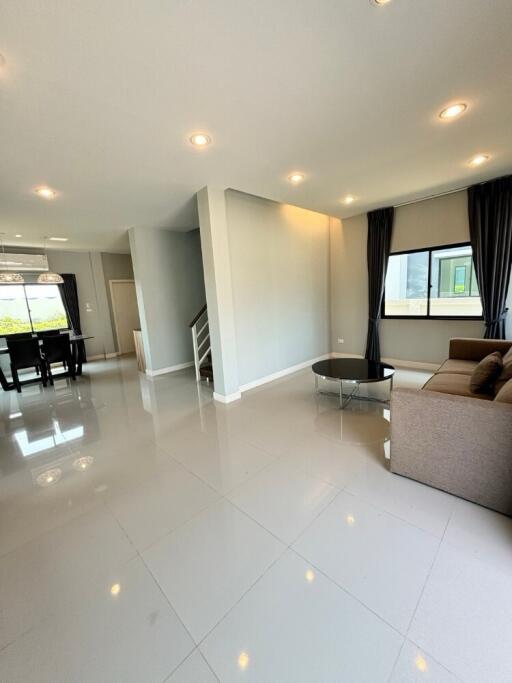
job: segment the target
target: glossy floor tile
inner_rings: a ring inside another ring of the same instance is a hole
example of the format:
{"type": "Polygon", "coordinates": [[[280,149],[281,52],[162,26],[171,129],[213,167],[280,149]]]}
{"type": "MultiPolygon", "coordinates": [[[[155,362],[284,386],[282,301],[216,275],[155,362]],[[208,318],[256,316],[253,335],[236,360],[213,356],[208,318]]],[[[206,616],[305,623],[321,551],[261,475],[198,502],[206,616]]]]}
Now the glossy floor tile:
{"type": "Polygon", "coordinates": [[[388,680],[403,640],[399,634],[379,619],[352,597],[289,550],[285,555],[275,564],[205,640],[200,647],[221,681],[288,681],[296,683],[355,681],[362,683],[383,683],[388,680]]]}
{"type": "Polygon", "coordinates": [[[213,673],[199,650],[195,650],[178,668],[170,677],[166,679],[166,683],[217,683],[218,679],[213,673]]]}
{"type": "Polygon", "coordinates": [[[412,642],[406,641],[401,651],[389,683],[456,683],[461,680],[456,678],[454,674],[450,672],[433,659],[432,656],[419,648],[412,642]]]}
{"type": "Polygon", "coordinates": [[[306,474],[295,468],[286,461],[280,460],[253,477],[250,481],[239,487],[227,496],[234,504],[251,516],[285,543],[291,544],[308,524],[325,508],[338,492],[334,486],[320,479],[306,474]]]}
{"type": "Polygon", "coordinates": [[[512,576],[446,544],[441,549],[427,583],[409,632],[410,638],[467,683],[480,683],[487,680],[496,683],[509,683],[512,679],[512,576]]]}
{"type": "Polygon", "coordinates": [[[111,683],[115,681],[132,682],[161,682],[195,647],[190,637],[140,559],[134,559],[117,573],[115,584],[106,583],[82,594],[82,609],[71,610],[66,616],[51,617],[29,631],[0,653],[0,680],[12,683],[40,683],[47,680],[56,683],[78,683],[84,681],[111,683]]]}
{"type": "MultiPolygon", "coordinates": [[[[227,405],[214,403],[211,386],[196,383],[191,369],[150,379],[138,373],[133,358],[89,363],[77,383],[62,379],[46,389],[33,386],[0,395],[0,682],[74,683],[131,682],[211,683],[247,680],[262,683],[397,683],[431,681],[438,683],[511,683],[512,520],[389,472],[390,411],[386,405],[356,401],[340,412],[335,398],[316,395],[309,369],[245,393],[241,401],[227,405]]],[[[426,373],[398,370],[394,386],[422,386],[426,373]]]]}
{"type": "Polygon", "coordinates": [[[439,545],[437,538],[372,506],[365,501],[349,493],[342,492],[330,506],[319,515],[293,546],[297,552],[402,633],[406,633],[439,545]]]}
{"type": "Polygon", "coordinates": [[[276,538],[233,506],[229,501],[223,500],[195,517],[143,553],[144,560],[196,642],[202,640],[207,634],[279,556],[286,548],[276,538]]]}

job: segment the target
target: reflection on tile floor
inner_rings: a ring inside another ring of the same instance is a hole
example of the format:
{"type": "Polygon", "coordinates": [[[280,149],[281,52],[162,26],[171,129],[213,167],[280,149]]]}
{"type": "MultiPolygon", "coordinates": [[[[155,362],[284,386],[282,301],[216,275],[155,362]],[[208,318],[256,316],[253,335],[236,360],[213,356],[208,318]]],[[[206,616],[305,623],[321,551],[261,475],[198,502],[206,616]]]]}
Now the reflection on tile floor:
{"type": "MultiPolygon", "coordinates": [[[[25,387],[21,396],[11,392],[0,395],[0,680],[8,682],[83,682],[205,683],[247,680],[262,683],[415,683],[420,681],[480,683],[512,681],[512,520],[388,472],[387,461],[390,415],[385,406],[356,401],[341,413],[334,398],[314,395],[311,372],[303,371],[245,394],[240,402],[228,405],[214,404],[209,386],[196,384],[191,370],[150,380],[137,373],[133,359],[90,363],[79,382],[57,381],[54,388],[25,387]]],[[[398,371],[395,386],[420,386],[426,378],[422,372],[398,371]]]]}

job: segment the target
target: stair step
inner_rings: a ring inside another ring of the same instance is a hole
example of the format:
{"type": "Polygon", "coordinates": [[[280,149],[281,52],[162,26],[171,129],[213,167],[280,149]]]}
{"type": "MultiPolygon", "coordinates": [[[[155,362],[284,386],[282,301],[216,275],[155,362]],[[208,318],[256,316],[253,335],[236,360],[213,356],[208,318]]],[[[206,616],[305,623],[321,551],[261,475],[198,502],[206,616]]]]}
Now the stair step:
{"type": "Polygon", "coordinates": [[[211,364],[205,364],[200,367],[199,372],[201,377],[205,377],[209,379],[213,379],[213,369],[211,364]]]}

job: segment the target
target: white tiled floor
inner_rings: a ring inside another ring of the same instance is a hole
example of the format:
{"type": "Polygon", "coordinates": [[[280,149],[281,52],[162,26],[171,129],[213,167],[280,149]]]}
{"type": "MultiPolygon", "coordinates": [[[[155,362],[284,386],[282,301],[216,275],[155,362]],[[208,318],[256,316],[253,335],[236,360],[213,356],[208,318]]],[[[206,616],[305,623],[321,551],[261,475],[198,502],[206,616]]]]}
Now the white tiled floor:
{"type": "MultiPolygon", "coordinates": [[[[307,370],[245,394],[241,402],[224,406],[212,402],[210,387],[197,386],[189,370],[150,381],[136,372],[133,359],[89,363],[86,374],[75,384],[60,379],[53,388],[26,387],[20,397],[13,391],[0,397],[0,681],[50,683],[206,683],[248,680],[260,683],[420,683],[511,683],[512,667],[512,520],[389,473],[386,458],[390,413],[383,405],[354,402],[342,413],[332,398],[314,395],[312,375],[307,370]]],[[[421,386],[423,373],[399,371],[395,385],[421,386]]]]}

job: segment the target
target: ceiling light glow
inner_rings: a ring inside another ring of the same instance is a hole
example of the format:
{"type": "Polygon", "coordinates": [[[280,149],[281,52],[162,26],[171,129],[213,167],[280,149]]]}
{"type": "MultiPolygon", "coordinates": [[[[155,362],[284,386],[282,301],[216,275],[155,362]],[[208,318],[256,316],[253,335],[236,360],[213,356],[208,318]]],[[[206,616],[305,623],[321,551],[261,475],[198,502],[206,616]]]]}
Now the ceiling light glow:
{"type": "Polygon", "coordinates": [[[36,480],[38,485],[42,487],[52,486],[50,485],[57,483],[61,477],[63,471],[59,468],[54,468],[44,472],[38,476],[36,480]]]}
{"type": "Polygon", "coordinates": [[[211,137],[204,133],[194,133],[189,139],[190,143],[196,147],[200,148],[208,146],[211,142],[211,137]]]}
{"type": "Polygon", "coordinates": [[[111,595],[115,597],[118,596],[121,590],[121,587],[119,583],[116,583],[111,586],[110,591],[111,595]]]}
{"type": "Polygon", "coordinates": [[[445,108],[439,113],[439,117],[443,120],[451,120],[459,116],[464,113],[467,109],[467,103],[456,103],[445,108]]]}
{"type": "Polygon", "coordinates": [[[298,184],[304,180],[304,174],[300,172],[294,172],[288,176],[288,180],[293,184],[298,184]]]}
{"type": "Polygon", "coordinates": [[[43,198],[46,199],[54,199],[56,196],[56,191],[49,187],[45,186],[40,186],[42,187],[37,187],[34,191],[38,196],[43,198]]]}
{"type": "Polygon", "coordinates": [[[84,471],[90,467],[94,461],[94,456],[83,456],[73,461],[73,467],[78,471],[84,471]]]}
{"type": "Polygon", "coordinates": [[[344,202],[347,206],[348,205],[352,204],[355,200],[356,198],[352,195],[347,195],[343,200],[343,204],[344,202]]]}
{"type": "Polygon", "coordinates": [[[392,1],[390,0],[370,0],[370,3],[377,6],[383,6],[388,4],[392,1]]]}
{"type": "Polygon", "coordinates": [[[238,665],[241,670],[246,670],[249,664],[249,657],[247,653],[243,651],[239,654],[238,659],[238,665]]]}
{"type": "Polygon", "coordinates": [[[427,663],[424,657],[420,655],[417,655],[414,661],[416,667],[419,671],[423,673],[427,671],[428,669],[427,663]]]}
{"type": "Polygon", "coordinates": [[[69,238],[65,237],[52,237],[54,236],[50,237],[49,238],[50,241],[63,242],[67,242],[69,238]]]}
{"type": "Polygon", "coordinates": [[[308,569],[305,573],[305,577],[307,582],[310,583],[314,582],[315,578],[315,576],[314,572],[310,569],[308,569]]]}
{"type": "Polygon", "coordinates": [[[469,162],[468,162],[471,167],[475,167],[479,166],[483,164],[489,160],[489,155],[483,154],[480,153],[472,157],[469,162]]]}

